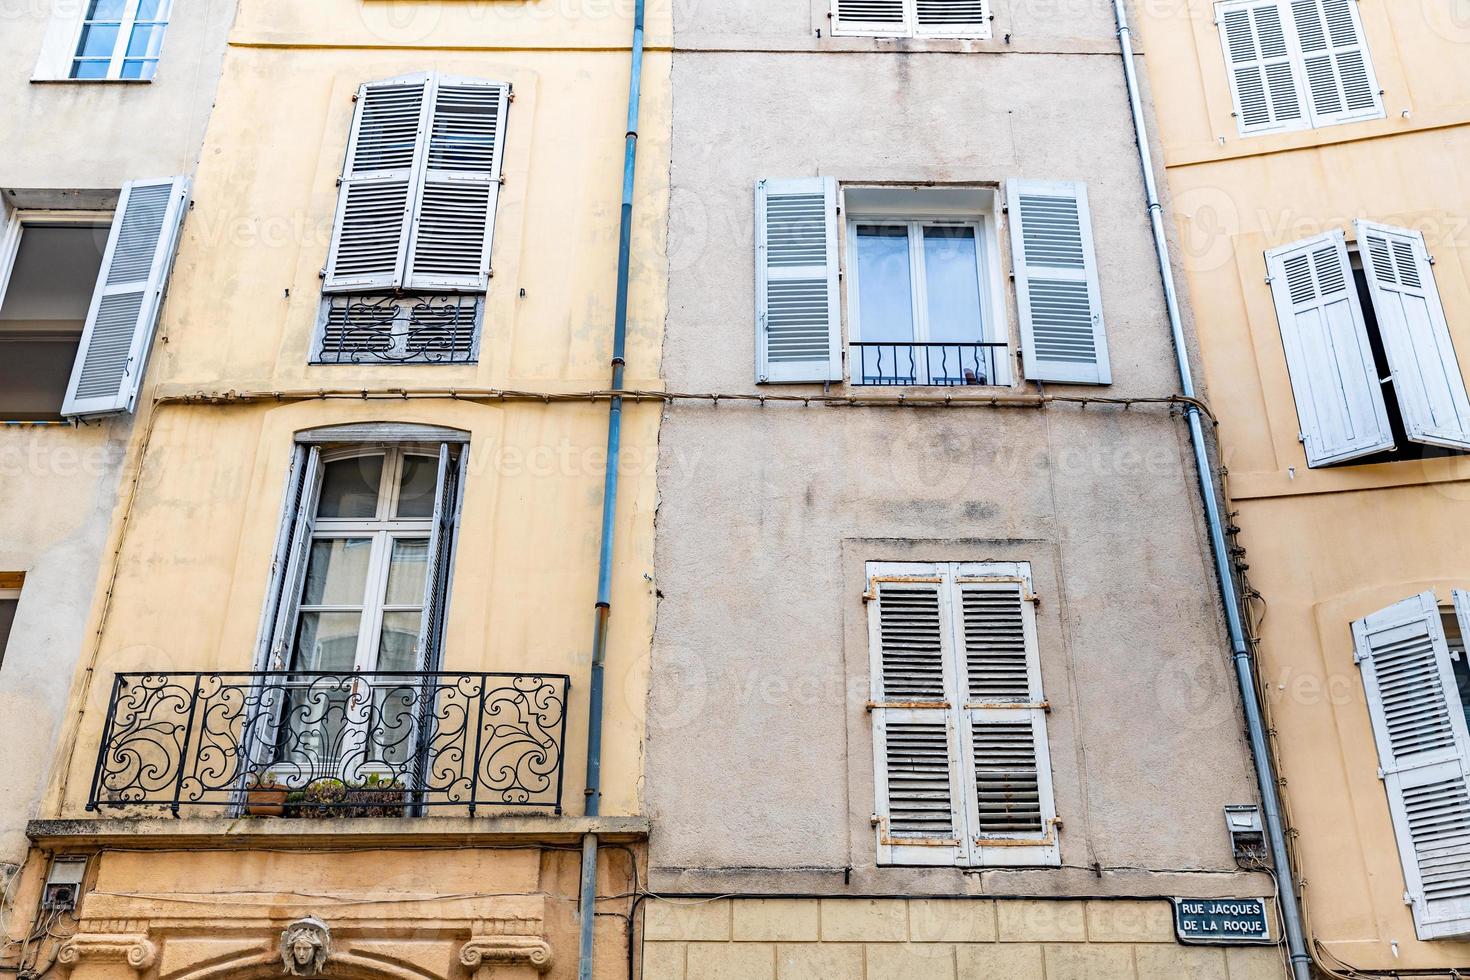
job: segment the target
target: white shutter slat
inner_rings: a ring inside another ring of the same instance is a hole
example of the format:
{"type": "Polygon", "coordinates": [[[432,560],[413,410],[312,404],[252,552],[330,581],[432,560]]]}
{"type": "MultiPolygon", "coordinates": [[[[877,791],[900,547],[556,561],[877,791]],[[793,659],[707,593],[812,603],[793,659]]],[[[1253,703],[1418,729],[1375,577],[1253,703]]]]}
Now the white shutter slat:
{"type": "Polygon", "coordinates": [[[426,150],[421,161],[422,179],[415,199],[406,280],[407,289],[483,291],[488,287],[490,251],[501,170],[502,149],[509,85],[477,79],[443,76],[434,79],[428,99],[431,107],[426,150]]]}
{"type": "Polygon", "coordinates": [[[1224,7],[1219,10],[1219,24],[1239,129],[1242,135],[1288,130],[1306,124],[1307,118],[1282,19],[1282,13],[1275,0],[1258,1],[1224,7]]]}
{"type": "Polygon", "coordinates": [[[928,575],[927,580],[874,578],[870,584],[869,640],[872,668],[876,803],[879,820],[879,861],[886,864],[949,865],[961,863],[965,853],[956,711],[948,696],[953,686],[948,618],[948,597],[940,582],[928,575]]]}
{"type": "Polygon", "coordinates": [[[836,183],[832,177],[760,180],[756,188],[757,298],[757,380],[761,382],[822,382],[842,379],[840,304],[838,293],[836,183]]]}
{"type": "Polygon", "coordinates": [[[916,32],[922,36],[950,36],[976,38],[990,37],[990,17],[987,0],[915,0],[916,32]]]}
{"type": "Polygon", "coordinates": [[[1377,84],[1367,52],[1355,0],[1291,0],[1290,8],[1297,42],[1300,49],[1313,123],[1319,125],[1382,116],[1377,84]]]}
{"type": "Polygon", "coordinates": [[[360,87],[342,176],[332,240],[324,273],[323,292],[399,289],[404,283],[406,243],[415,206],[417,175],[421,172],[424,137],[427,123],[429,74],[422,73],[367,83],[360,87]]]}
{"type": "Polygon", "coordinates": [[[985,866],[1054,866],[1060,863],[1046,727],[1039,652],[1027,565],[990,564],[957,566],[953,588],[960,614],[956,624],[965,707],[964,769],[970,776],[967,805],[973,862],[985,866]]]}
{"type": "Polygon", "coordinates": [[[834,0],[834,30],[839,33],[874,34],[886,36],[902,36],[909,32],[905,0],[834,0]]]}
{"type": "Polygon", "coordinates": [[[1267,266],[1308,465],[1314,467],[1339,462],[1393,447],[1394,442],[1342,232],[1337,230],[1266,252],[1267,266]]]}
{"type": "Polygon", "coordinates": [[[1007,199],[1025,375],[1028,379],[1105,385],[1111,381],[1095,252],[1085,184],[1078,182],[1050,182],[1012,179],[1007,182],[1007,199]]]}
{"type": "Polygon", "coordinates": [[[1422,233],[1360,220],[1355,223],[1358,244],[1395,390],[1408,438],[1417,442],[1470,450],[1470,400],[1458,361],[1422,233]]]}
{"type": "Polygon", "coordinates": [[[189,180],[183,176],[130,182],[122,190],[63,404],[62,415],[75,417],[132,411],[137,398],[172,265],[189,196],[189,180]]]}
{"type": "MultiPolygon", "coordinates": [[[[1421,940],[1470,933],[1470,740],[1434,592],[1424,592],[1353,623],[1353,633],[1386,792],[1418,934],[1421,940]]],[[[1463,623],[1464,597],[1457,591],[1455,601],[1463,623]]]]}

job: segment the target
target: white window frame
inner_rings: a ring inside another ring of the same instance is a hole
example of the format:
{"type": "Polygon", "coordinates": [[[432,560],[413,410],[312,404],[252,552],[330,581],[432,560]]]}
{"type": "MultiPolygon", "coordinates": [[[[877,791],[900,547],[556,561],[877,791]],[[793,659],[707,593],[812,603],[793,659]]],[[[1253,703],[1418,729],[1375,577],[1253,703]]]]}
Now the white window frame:
{"type": "MultiPolygon", "coordinates": [[[[927,205],[906,208],[901,205],[848,204],[848,195],[854,192],[912,192],[910,188],[875,188],[844,184],[842,191],[845,242],[844,273],[848,322],[848,381],[854,385],[862,385],[862,352],[850,345],[864,342],[862,337],[857,231],[859,224],[908,228],[910,288],[909,301],[915,333],[912,343],[919,344],[929,341],[927,290],[922,232],[925,227],[969,227],[975,231],[976,269],[980,298],[981,336],[974,342],[1004,344],[986,351],[993,351],[994,376],[983,387],[1008,387],[1012,384],[1011,361],[1013,355],[1002,289],[998,233],[993,206],[983,209],[927,205]]],[[[982,191],[994,201],[994,193],[987,189],[982,191]]],[[[926,376],[918,385],[923,385],[932,380],[926,376]]]]}
{"type": "Polygon", "coordinates": [[[902,25],[857,22],[854,26],[844,26],[838,10],[839,0],[831,0],[831,34],[835,37],[881,37],[931,39],[962,39],[987,40],[993,37],[991,26],[994,16],[993,4],[988,0],[984,4],[983,20],[980,27],[955,30],[919,26],[916,0],[902,0],[904,11],[904,20],[902,25]]]}
{"type": "Polygon", "coordinates": [[[1214,24],[1224,60],[1224,67],[1231,99],[1231,113],[1235,118],[1238,135],[1245,138],[1273,134],[1287,133],[1384,118],[1386,114],[1379,80],[1374,67],[1371,50],[1359,9],[1359,0],[1353,0],[1349,9],[1361,41],[1365,68],[1375,99],[1375,109],[1354,114],[1341,113],[1327,118],[1320,117],[1313,106],[1310,85],[1291,0],[1274,0],[1280,19],[1287,51],[1287,59],[1302,112],[1301,119],[1249,129],[1239,109],[1240,101],[1224,25],[1224,13],[1237,9],[1248,9],[1263,6],[1262,0],[1220,0],[1214,6],[1214,24]]]}
{"type": "MultiPolygon", "coordinates": [[[[108,70],[105,78],[78,78],[74,73],[79,62],[102,62],[101,58],[80,58],[79,48],[83,34],[88,23],[87,14],[92,0],[83,0],[80,15],[75,25],[63,76],[68,80],[78,82],[94,82],[117,81],[133,83],[144,83],[152,81],[162,60],[162,40],[155,59],[154,72],[139,78],[123,78],[122,71],[124,62],[130,60],[149,60],[145,58],[131,59],[127,58],[127,49],[137,22],[137,14],[142,0],[126,0],[119,24],[118,35],[111,54],[107,60],[108,70]]],[[[172,17],[172,0],[162,0],[161,11],[162,16],[145,22],[162,26],[165,37],[172,17]]],[[[113,23],[109,20],[101,23],[113,23]]]]}

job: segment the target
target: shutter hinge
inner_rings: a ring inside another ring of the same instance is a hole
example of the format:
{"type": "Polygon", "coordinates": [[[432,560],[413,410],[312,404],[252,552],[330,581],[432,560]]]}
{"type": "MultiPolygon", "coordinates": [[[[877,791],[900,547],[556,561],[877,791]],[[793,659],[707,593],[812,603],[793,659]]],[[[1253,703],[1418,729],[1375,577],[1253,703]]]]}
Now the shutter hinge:
{"type": "Polygon", "coordinates": [[[1403,895],[1404,904],[1411,906],[1413,905],[1413,900],[1411,895],[1409,892],[1405,891],[1403,895]]]}
{"type": "Polygon", "coordinates": [[[1307,441],[1307,435],[1303,432],[1299,431],[1298,436],[1298,441],[1304,445],[1307,441]]]}
{"type": "Polygon", "coordinates": [[[1386,779],[1386,773],[1380,766],[1376,771],[1377,778],[1381,780],[1386,779]]]}
{"type": "Polygon", "coordinates": [[[881,818],[875,813],[870,815],[870,826],[881,826],[882,822],[881,818]]]}
{"type": "Polygon", "coordinates": [[[1267,275],[1264,280],[1267,285],[1272,284],[1274,280],[1274,276],[1267,275]]]}
{"type": "Polygon", "coordinates": [[[871,591],[865,591],[862,595],[862,601],[865,603],[878,599],[877,592],[871,591]]]}
{"type": "Polygon", "coordinates": [[[1023,596],[1023,600],[1031,602],[1034,605],[1040,607],[1043,598],[1038,594],[1034,593],[1030,593],[1023,596]]]}
{"type": "Polygon", "coordinates": [[[1427,260],[1429,265],[1433,266],[1436,262],[1434,255],[1427,255],[1427,260]]]}

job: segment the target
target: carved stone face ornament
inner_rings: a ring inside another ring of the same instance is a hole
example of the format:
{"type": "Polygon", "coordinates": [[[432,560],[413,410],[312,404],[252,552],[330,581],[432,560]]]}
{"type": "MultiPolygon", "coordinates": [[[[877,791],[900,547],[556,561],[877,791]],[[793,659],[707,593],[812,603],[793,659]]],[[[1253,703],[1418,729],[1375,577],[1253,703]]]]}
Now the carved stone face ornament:
{"type": "Polygon", "coordinates": [[[331,951],[329,927],[323,921],[314,917],[308,917],[293,922],[281,933],[279,950],[285,974],[300,977],[315,977],[322,974],[331,951]]]}

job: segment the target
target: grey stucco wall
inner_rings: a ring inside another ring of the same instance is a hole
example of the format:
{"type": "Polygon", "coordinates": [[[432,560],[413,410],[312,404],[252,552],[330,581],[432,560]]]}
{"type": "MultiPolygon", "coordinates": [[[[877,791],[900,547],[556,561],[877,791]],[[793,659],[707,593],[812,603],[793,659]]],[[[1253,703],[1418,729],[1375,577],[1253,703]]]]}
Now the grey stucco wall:
{"type": "MultiPolygon", "coordinates": [[[[1161,407],[919,410],[679,404],[666,410],[662,432],[656,569],[660,600],[654,641],[646,794],[654,826],[650,863],[654,888],[695,891],[1203,895],[1268,892],[1265,879],[1235,872],[1220,808],[1256,800],[1183,422],[1161,407]],[[1061,869],[981,872],[875,867],[864,565],[869,560],[1030,560],[1042,598],[1038,623],[1058,812],[1063,820],[1061,869]]],[[[676,6],[669,317],[663,357],[667,385],[678,391],[754,391],[753,189],[757,179],[831,174],[844,182],[1001,184],[1010,177],[1087,181],[1114,383],[1105,389],[1047,386],[1050,392],[1149,397],[1176,393],[1178,382],[1108,5],[998,5],[995,42],[895,42],[825,38],[825,1],[744,0],[676,6]]],[[[1016,337],[1014,293],[1006,279],[1009,333],[1016,337]]],[[[820,392],[810,385],[763,390],[820,392]]]]}
{"type": "MultiPolygon", "coordinates": [[[[0,771],[7,781],[0,799],[0,864],[18,862],[25,854],[24,822],[35,815],[52,769],[62,718],[79,657],[87,651],[87,629],[121,481],[125,451],[134,417],[120,416],[77,428],[0,426],[0,570],[27,574],[0,673],[0,771]]],[[[109,202],[127,180],[194,172],[220,71],[236,0],[193,0],[175,3],[156,78],[148,84],[35,80],[72,45],[85,3],[78,0],[38,0],[0,5],[0,188],[22,206],[95,206],[109,202]],[[53,191],[100,191],[68,198],[53,191]]]]}

